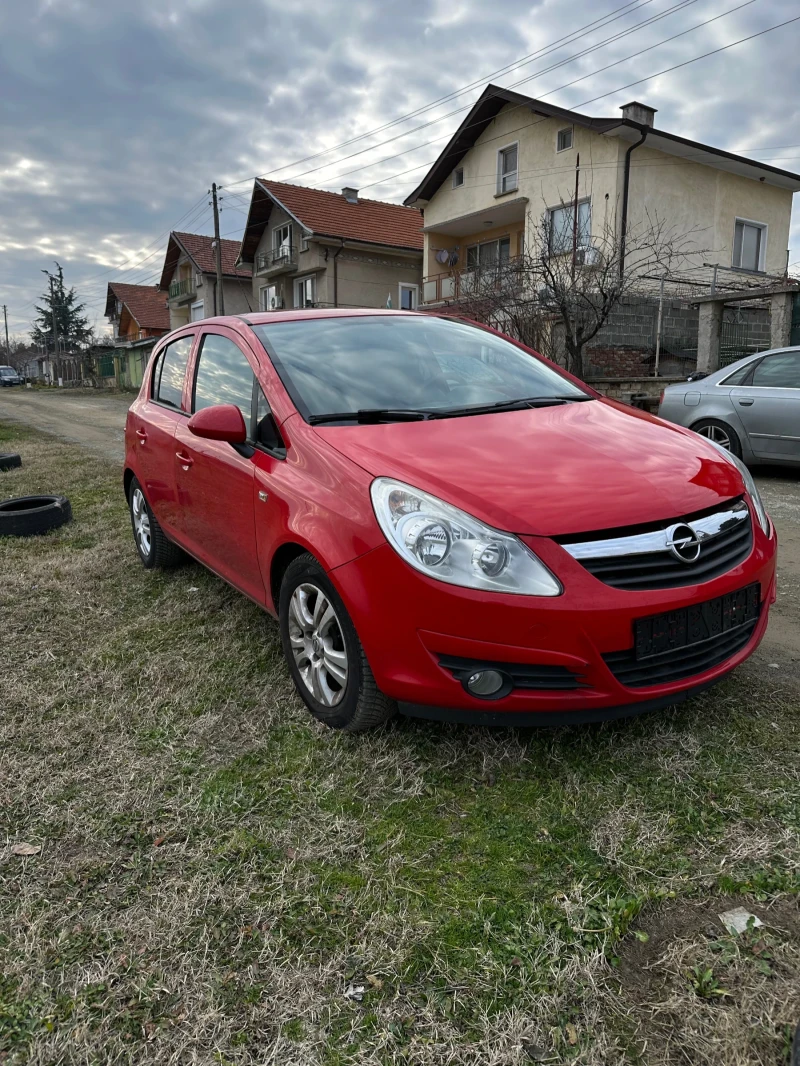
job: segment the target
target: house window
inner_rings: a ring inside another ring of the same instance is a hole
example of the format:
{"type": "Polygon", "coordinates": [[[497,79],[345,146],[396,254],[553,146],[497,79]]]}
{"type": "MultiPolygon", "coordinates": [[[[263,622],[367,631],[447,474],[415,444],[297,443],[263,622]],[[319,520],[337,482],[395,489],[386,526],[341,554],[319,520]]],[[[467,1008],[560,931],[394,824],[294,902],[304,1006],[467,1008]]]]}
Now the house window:
{"type": "Polygon", "coordinates": [[[260,301],[262,311],[273,311],[279,309],[279,301],[276,284],[261,287],[260,292],[261,299],[260,301]]]}
{"type": "Polygon", "coordinates": [[[454,189],[464,185],[464,171],[463,167],[457,167],[453,172],[452,185],[454,189]]]}
{"type": "Polygon", "coordinates": [[[409,310],[416,310],[418,302],[418,286],[414,284],[401,284],[399,286],[399,305],[400,309],[409,310]]]}
{"type": "Polygon", "coordinates": [[[734,244],[732,266],[741,270],[764,271],[767,226],[763,224],[745,220],[737,219],[735,225],[734,244]]]}
{"type": "Polygon", "coordinates": [[[499,195],[518,189],[518,143],[498,150],[498,159],[497,193],[499,195]]]}
{"type": "Polygon", "coordinates": [[[508,262],[510,255],[510,237],[504,237],[497,240],[484,242],[467,247],[467,270],[489,269],[508,262]]]}
{"type": "Polygon", "coordinates": [[[557,136],[557,152],[561,152],[572,148],[573,144],[573,127],[568,127],[558,131],[557,136]]]}
{"type": "Polygon", "coordinates": [[[191,321],[197,321],[204,318],[204,301],[200,300],[191,304],[191,312],[190,317],[191,321]]]}
{"type": "Polygon", "coordinates": [[[273,243],[274,259],[277,259],[290,256],[291,252],[291,248],[292,228],[290,223],[276,227],[273,231],[273,243]]]}
{"type": "MultiPolygon", "coordinates": [[[[561,254],[571,251],[573,246],[575,218],[575,208],[573,203],[549,210],[548,217],[549,254],[561,254]]],[[[585,248],[589,245],[591,233],[591,207],[589,199],[578,203],[577,238],[577,248],[585,248]]]]}
{"type": "Polygon", "coordinates": [[[295,307],[313,307],[315,303],[315,278],[313,275],[298,279],[295,283],[295,307]]]}

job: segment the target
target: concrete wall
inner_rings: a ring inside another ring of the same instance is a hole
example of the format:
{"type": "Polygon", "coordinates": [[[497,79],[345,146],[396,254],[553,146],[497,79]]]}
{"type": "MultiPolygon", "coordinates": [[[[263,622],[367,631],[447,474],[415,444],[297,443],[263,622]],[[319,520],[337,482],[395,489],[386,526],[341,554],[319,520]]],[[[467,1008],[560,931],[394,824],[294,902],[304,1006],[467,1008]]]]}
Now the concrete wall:
{"type": "MultiPolygon", "coordinates": [[[[193,298],[186,302],[168,299],[168,306],[170,317],[170,330],[188,324],[191,319],[191,304],[199,301],[203,301],[203,318],[211,318],[220,312],[216,298],[216,287],[217,283],[215,274],[201,274],[199,284],[195,283],[195,293],[193,298]]],[[[225,314],[242,314],[257,308],[252,302],[251,278],[223,277],[223,286],[225,309],[225,314]]],[[[193,263],[188,257],[183,256],[178,262],[170,283],[187,278],[195,280],[197,273],[193,263]]]]}

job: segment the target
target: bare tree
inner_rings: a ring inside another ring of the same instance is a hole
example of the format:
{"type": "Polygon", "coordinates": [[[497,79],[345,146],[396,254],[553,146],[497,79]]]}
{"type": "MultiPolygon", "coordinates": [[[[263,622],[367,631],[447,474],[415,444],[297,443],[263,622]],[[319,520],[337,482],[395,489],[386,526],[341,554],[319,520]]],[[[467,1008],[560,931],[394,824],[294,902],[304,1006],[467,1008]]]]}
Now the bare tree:
{"type": "Polygon", "coordinates": [[[653,295],[655,278],[673,278],[701,251],[694,242],[694,234],[681,233],[654,217],[647,216],[642,224],[629,226],[623,237],[612,220],[598,232],[588,233],[588,220],[576,219],[573,204],[564,204],[560,212],[546,212],[541,219],[528,218],[528,250],[520,256],[459,272],[457,296],[459,310],[467,316],[497,326],[545,355],[564,363],[569,372],[584,377],[584,349],[605,325],[614,309],[627,297],[653,295]]]}

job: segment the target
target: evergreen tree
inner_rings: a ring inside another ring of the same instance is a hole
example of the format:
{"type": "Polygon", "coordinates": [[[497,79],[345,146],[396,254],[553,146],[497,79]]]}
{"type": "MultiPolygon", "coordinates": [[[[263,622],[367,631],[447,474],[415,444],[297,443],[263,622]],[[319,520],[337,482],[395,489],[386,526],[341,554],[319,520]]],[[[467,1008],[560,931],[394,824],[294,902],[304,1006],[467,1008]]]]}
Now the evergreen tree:
{"type": "Polygon", "coordinates": [[[50,352],[54,352],[53,321],[53,312],[55,312],[59,343],[59,351],[66,353],[74,352],[86,344],[92,338],[87,318],[82,314],[86,306],[78,303],[75,288],[65,289],[62,267],[56,262],[57,272],[41,271],[48,276],[48,287],[42,297],[43,304],[35,306],[39,316],[33,323],[31,336],[34,343],[45,345],[50,352]],[[52,291],[49,283],[52,279],[52,291]]]}

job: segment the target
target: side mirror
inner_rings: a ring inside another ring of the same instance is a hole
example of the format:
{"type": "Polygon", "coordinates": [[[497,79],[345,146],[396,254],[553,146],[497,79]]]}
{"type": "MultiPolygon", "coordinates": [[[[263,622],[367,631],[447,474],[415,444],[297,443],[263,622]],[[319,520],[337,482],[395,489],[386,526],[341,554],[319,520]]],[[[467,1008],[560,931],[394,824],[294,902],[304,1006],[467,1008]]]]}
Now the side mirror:
{"type": "Polygon", "coordinates": [[[189,431],[200,438],[230,443],[234,446],[246,443],[247,432],[244,420],[240,410],[237,406],[230,404],[222,404],[205,408],[198,411],[190,418],[188,425],[189,431]]]}

